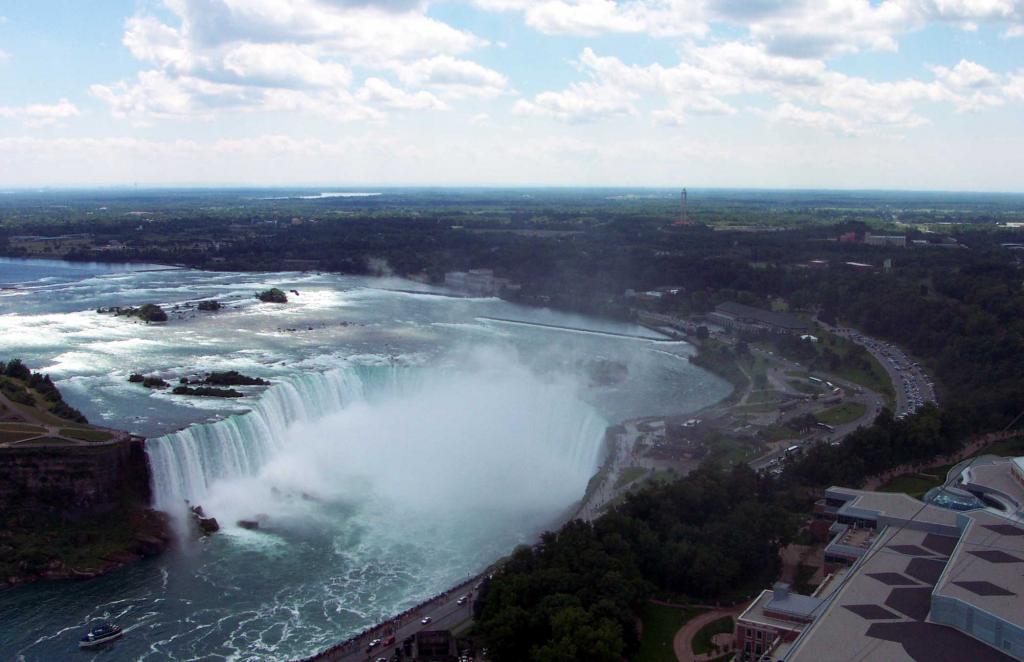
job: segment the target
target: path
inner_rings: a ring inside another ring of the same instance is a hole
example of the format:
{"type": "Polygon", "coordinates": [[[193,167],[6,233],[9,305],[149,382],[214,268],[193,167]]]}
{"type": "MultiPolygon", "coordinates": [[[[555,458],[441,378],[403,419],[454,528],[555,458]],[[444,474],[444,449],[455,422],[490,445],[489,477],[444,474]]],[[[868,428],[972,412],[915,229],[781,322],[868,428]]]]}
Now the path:
{"type": "Polygon", "coordinates": [[[678,661],[683,662],[703,662],[714,658],[718,655],[695,655],[692,650],[692,640],[704,626],[722,617],[729,616],[736,618],[748,605],[744,603],[731,607],[702,613],[684,624],[676,634],[673,640],[673,647],[678,661]]]}
{"type": "Polygon", "coordinates": [[[28,426],[42,428],[43,432],[37,433],[26,433],[32,436],[9,442],[0,442],[0,448],[13,448],[23,444],[36,447],[65,446],[99,446],[120,443],[127,435],[122,432],[94,426],[86,426],[90,429],[104,430],[111,433],[111,439],[104,441],[90,441],[68,437],[61,432],[62,429],[85,427],[70,421],[60,425],[54,425],[37,416],[36,412],[28,408],[17,407],[6,395],[0,393],[0,409],[8,412],[23,419],[23,423],[13,422],[12,425],[24,427],[28,426]],[[39,444],[39,439],[51,439],[58,440],[53,443],[39,444]]]}

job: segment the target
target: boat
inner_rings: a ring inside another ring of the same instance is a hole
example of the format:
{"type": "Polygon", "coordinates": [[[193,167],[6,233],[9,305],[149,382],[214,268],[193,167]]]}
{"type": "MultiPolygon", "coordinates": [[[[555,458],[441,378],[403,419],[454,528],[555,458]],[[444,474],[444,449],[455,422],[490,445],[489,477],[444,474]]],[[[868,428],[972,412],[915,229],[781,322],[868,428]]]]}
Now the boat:
{"type": "Polygon", "coordinates": [[[109,642],[120,638],[124,633],[121,627],[107,622],[103,622],[94,626],[89,632],[80,639],[79,644],[79,648],[89,648],[102,645],[109,642]]]}

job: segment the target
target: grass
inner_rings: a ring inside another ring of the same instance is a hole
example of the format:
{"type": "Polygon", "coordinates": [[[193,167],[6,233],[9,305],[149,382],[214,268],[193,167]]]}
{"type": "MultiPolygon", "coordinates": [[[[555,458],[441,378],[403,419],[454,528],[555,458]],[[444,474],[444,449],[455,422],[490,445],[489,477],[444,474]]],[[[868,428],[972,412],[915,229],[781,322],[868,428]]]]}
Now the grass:
{"type": "Polygon", "coordinates": [[[866,405],[856,402],[847,402],[826,410],[815,415],[820,421],[833,426],[850,423],[862,417],[866,412],[866,405]]]}
{"type": "Polygon", "coordinates": [[[38,433],[23,431],[0,429],[0,443],[6,443],[19,441],[31,438],[38,435],[38,433]]]}
{"type": "Polygon", "coordinates": [[[684,609],[646,603],[641,613],[641,618],[643,625],[643,631],[639,650],[635,658],[635,662],[677,662],[673,647],[673,640],[676,633],[685,623],[704,611],[694,608],[684,609]]]}
{"type": "Polygon", "coordinates": [[[710,455],[727,465],[737,464],[748,461],[758,456],[763,451],[758,444],[751,440],[724,435],[717,435],[709,442],[710,455]]]}
{"type": "MultiPolygon", "coordinates": [[[[922,498],[927,491],[944,483],[947,475],[954,465],[948,464],[919,473],[909,473],[898,476],[878,488],[878,491],[886,492],[905,493],[918,499],[922,498]]],[[[981,451],[980,455],[995,455],[1009,457],[1024,455],[1024,438],[1015,438],[997,442],[981,451]]]]}
{"type": "Polygon", "coordinates": [[[622,469],[614,485],[614,490],[633,482],[647,474],[648,470],[641,467],[629,466],[622,469]]]}
{"type": "Polygon", "coordinates": [[[1024,437],[1020,438],[1015,438],[997,442],[992,444],[987,448],[983,450],[983,454],[990,454],[1008,457],[1012,457],[1024,455],[1024,437]]]}
{"type": "Polygon", "coordinates": [[[70,438],[84,441],[97,442],[109,441],[112,437],[112,434],[106,431],[92,428],[85,429],[77,428],[64,428],[60,430],[60,435],[70,438]]]}
{"type": "Polygon", "coordinates": [[[694,637],[691,644],[692,650],[694,654],[701,655],[712,652],[712,639],[714,635],[724,633],[731,633],[734,629],[734,622],[732,616],[724,616],[707,624],[698,631],[694,637]]]}
{"type": "Polygon", "coordinates": [[[801,393],[809,395],[819,394],[822,393],[822,389],[816,387],[804,380],[790,379],[786,381],[793,389],[801,393]]]}
{"type": "Polygon", "coordinates": [[[895,493],[905,493],[915,498],[921,499],[927,491],[944,483],[947,474],[953,465],[949,464],[932,469],[928,469],[926,473],[903,474],[894,478],[887,483],[879,487],[877,491],[895,493]]]}
{"type": "Polygon", "coordinates": [[[40,438],[22,442],[18,445],[22,447],[29,446],[41,446],[60,445],[67,446],[70,444],[67,440],[55,437],[44,437],[40,438]]]}

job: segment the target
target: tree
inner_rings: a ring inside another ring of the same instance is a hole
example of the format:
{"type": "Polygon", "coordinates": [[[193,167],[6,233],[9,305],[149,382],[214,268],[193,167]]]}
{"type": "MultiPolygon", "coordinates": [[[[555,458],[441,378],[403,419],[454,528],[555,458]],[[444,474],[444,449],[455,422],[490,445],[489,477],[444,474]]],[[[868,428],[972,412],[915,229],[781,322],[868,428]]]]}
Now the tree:
{"type": "Polygon", "coordinates": [[[700,340],[704,340],[708,339],[709,335],[709,331],[707,327],[703,325],[697,327],[696,332],[696,337],[700,340]]]}

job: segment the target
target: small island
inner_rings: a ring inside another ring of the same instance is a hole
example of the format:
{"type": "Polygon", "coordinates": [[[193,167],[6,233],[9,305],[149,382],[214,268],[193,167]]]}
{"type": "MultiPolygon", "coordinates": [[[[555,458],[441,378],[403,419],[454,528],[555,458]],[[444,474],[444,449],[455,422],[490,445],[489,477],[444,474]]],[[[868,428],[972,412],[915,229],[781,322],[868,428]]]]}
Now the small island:
{"type": "Polygon", "coordinates": [[[272,288],[256,294],[256,296],[261,302],[283,304],[289,302],[285,292],[278,288],[272,288]]]}
{"type": "Polygon", "coordinates": [[[215,312],[220,310],[223,306],[216,300],[205,300],[198,302],[197,309],[201,311],[211,312],[215,312]]]}
{"type": "Polygon", "coordinates": [[[182,395],[208,397],[231,398],[237,398],[244,397],[244,394],[234,389],[227,389],[202,386],[195,388],[183,385],[175,387],[171,392],[176,395],[182,395]]]}
{"type": "Polygon", "coordinates": [[[147,388],[154,389],[162,389],[167,388],[171,385],[166,381],[157,377],[148,377],[138,373],[133,373],[129,378],[129,382],[134,383],[138,383],[147,388]]]}
{"type": "Polygon", "coordinates": [[[147,303],[137,307],[121,307],[99,308],[96,312],[100,314],[113,314],[114,316],[135,317],[147,323],[155,322],[153,323],[165,322],[169,319],[166,313],[158,304],[147,303]]]}

